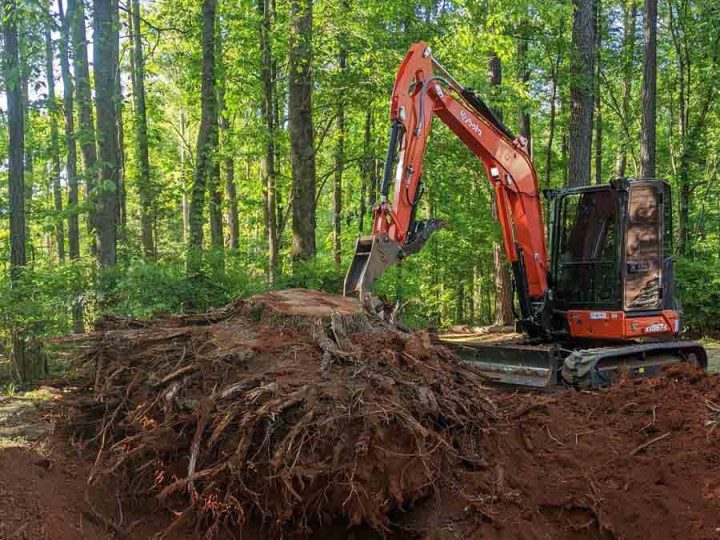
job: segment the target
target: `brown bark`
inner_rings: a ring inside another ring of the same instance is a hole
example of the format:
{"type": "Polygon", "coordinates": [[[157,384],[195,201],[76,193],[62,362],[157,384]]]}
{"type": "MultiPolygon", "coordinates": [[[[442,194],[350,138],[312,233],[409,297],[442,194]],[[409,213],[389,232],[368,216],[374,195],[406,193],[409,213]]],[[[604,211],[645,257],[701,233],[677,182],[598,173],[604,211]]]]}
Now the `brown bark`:
{"type": "Polygon", "coordinates": [[[124,126],[123,119],[124,99],[123,95],[121,65],[119,61],[120,51],[120,24],[118,0],[112,0],[112,33],[113,57],[117,59],[115,66],[114,79],[114,92],[113,101],[116,109],[115,113],[116,123],[116,149],[118,168],[117,176],[118,180],[116,214],[116,222],[119,227],[118,234],[123,238],[125,237],[126,215],[126,189],[125,166],[124,126]]]}
{"type": "Polygon", "coordinates": [[[94,59],[95,101],[97,121],[98,150],[100,181],[97,190],[95,220],[98,262],[103,269],[115,266],[117,259],[117,207],[118,201],[117,194],[119,187],[119,163],[117,134],[117,108],[115,102],[115,77],[118,60],[114,43],[114,20],[112,0],[93,0],[93,20],[94,38],[93,45],[94,59]]]}
{"type": "Polygon", "coordinates": [[[237,191],[235,181],[235,167],[234,160],[230,155],[224,159],[225,185],[225,189],[228,205],[226,217],[229,234],[229,245],[230,249],[235,251],[239,249],[239,219],[238,210],[237,191]]]}
{"type": "Polygon", "coordinates": [[[208,190],[210,198],[209,210],[211,247],[220,258],[214,260],[222,265],[224,258],[224,237],[222,207],[223,203],[223,187],[220,182],[221,174],[219,144],[219,133],[222,126],[222,117],[224,106],[224,73],[222,47],[221,31],[218,29],[220,18],[216,16],[215,47],[215,65],[217,97],[216,121],[215,149],[208,172],[208,190]]]}
{"type": "MultiPolygon", "coordinates": [[[[60,54],[61,73],[63,85],[64,134],[66,151],[66,160],[65,164],[68,188],[67,212],[68,216],[68,255],[71,260],[77,260],[80,256],[80,239],[78,213],[78,187],[77,164],[77,152],[74,117],[74,88],[69,59],[70,37],[70,19],[64,13],[62,0],[58,0],[58,7],[61,24],[61,36],[59,48],[60,54]]],[[[80,333],[84,331],[82,302],[78,291],[71,307],[73,332],[80,333]]]]}
{"type": "Polygon", "coordinates": [[[359,211],[358,232],[362,235],[364,228],[364,221],[367,210],[367,202],[369,198],[369,194],[373,191],[372,180],[372,171],[374,167],[372,151],[372,115],[371,108],[368,106],[365,119],[363,145],[363,157],[361,173],[362,175],[361,182],[361,188],[359,204],[359,211]]]}
{"type": "Polygon", "coordinates": [[[137,165],[136,181],[140,203],[141,241],[145,257],[155,257],[155,248],[153,236],[153,221],[152,217],[154,205],[153,188],[151,184],[151,172],[149,158],[148,129],[145,84],[145,63],[142,39],[142,26],[139,0],[132,0],[131,4],[132,12],[132,25],[131,29],[132,47],[132,75],[133,95],[135,111],[135,145],[137,165]]]}
{"type": "Polygon", "coordinates": [[[9,226],[10,238],[10,274],[13,285],[18,281],[26,262],[25,185],[24,170],[25,144],[25,126],[22,102],[22,86],[20,78],[20,61],[17,19],[19,18],[19,10],[15,0],[3,0],[3,60],[4,82],[7,99],[8,155],[9,226]]]}
{"type": "Polygon", "coordinates": [[[194,180],[192,189],[189,213],[189,238],[187,271],[190,276],[200,273],[202,258],[205,197],[208,186],[208,178],[216,146],[217,136],[217,99],[215,85],[215,34],[216,0],[202,0],[202,69],[201,92],[201,121],[198,132],[194,180]]]}
{"type": "Polygon", "coordinates": [[[74,114],[74,88],[69,59],[70,35],[70,18],[64,14],[62,0],[59,0],[58,4],[61,23],[60,55],[61,73],[63,85],[64,132],[66,152],[66,160],[65,164],[68,188],[68,253],[71,260],[79,259],[80,253],[79,225],[77,208],[78,200],[77,153],[74,114]]]}
{"type": "MultiPolygon", "coordinates": [[[[510,276],[506,260],[506,254],[504,254],[500,243],[497,240],[493,242],[493,259],[495,275],[495,296],[496,300],[495,325],[506,326],[513,324],[512,304],[513,300],[510,276]]],[[[498,90],[502,83],[502,65],[500,59],[494,51],[488,58],[489,76],[494,98],[497,100],[498,96],[498,90]]],[[[503,111],[495,106],[493,109],[495,115],[502,121],[503,116],[503,111]]]]}
{"type": "Polygon", "coordinates": [[[97,166],[97,153],[95,127],[90,81],[84,5],[83,0],[67,0],[67,17],[70,22],[76,91],[78,110],[78,129],[76,134],[83,158],[83,179],[85,183],[85,196],[90,208],[87,223],[87,229],[90,240],[89,244],[91,253],[96,251],[94,216],[94,192],[98,175],[97,166]]]}
{"type": "MultiPolygon", "coordinates": [[[[336,126],[336,143],[334,155],[334,166],[335,170],[333,196],[333,256],[336,267],[341,265],[342,237],[342,220],[343,206],[342,202],[343,186],[343,174],[345,166],[345,103],[341,91],[338,95],[336,126]]],[[[347,65],[347,54],[345,40],[345,36],[341,34],[339,38],[338,65],[340,72],[340,78],[342,81],[347,65]]],[[[345,0],[343,4],[344,11],[349,9],[349,1],[345,0]]]]}
{"type": "Polygon", "coordinates": [[[570,66],[570,85],[571,113],[569,129],[569,182],[571,186],[582,186],[590,184],[592,133],[592,118],[594,106],[595,44],[595,21],[593,6],[594,0],[573,0],[574,6],[572,40],[572,54],[570,66]]]}
{"type": "Polygon", "coordinates": [[[640,178],[656,178],[656,117],[657,81],[657,0],[644,0],[645,9],[643,17],[644,56],[643,67],[642,107],[643,111],[640,150],[640,178]]]}
{"type": "Polygon", "coordinates": [[[595,165],[595,184],[598,185],[602,183],[602,157],[603,153],[602,112],[602,107],[600,89],[601,69],[602,32],[601,9],[601,0],[595,0],[595,22],[596,20],[595,37],[596,70],[595,77],[595,111],[594,122],[595,138],[594,143],[595,165]]]}
{"type": "MultiPolygon", "coordinates": [[[[519,71],[519,79],[525,91],[528,91],[531,73],[527,57],[529,42],[529,37],[525,28],[521,27],[521,36],[519,37],[517,50],[519,71]]],[[[518,116],[519,133],[527,139],[528,146],[527,147],[532,158],[531,116],[527,104],[523,102],[519,111],[518,116]]]]}
{"type": "Polygon", "coordinates": [[[511,281],[506,266],[505,259],[500,243],[494,241],[493,246],[493,261],[495,269],[495,311],[494,324],[498,326],[509,326],[513,324],[512,299],[511,281]]]}
{"type": "Polygon", "coordinates": [[[559,52],[555,59],[551,76],[551,90],[550,103],[548,137],[546,145],[545,160],[545,175],[544,188],[550,188],[551,183],[552,161],[552,148],[555,135],[556,121],[557,99],[558,76],[561,57],[559,52]]]}
{"type": "Polygon", "coordinates": [[[629,130],[630,102],[631,98],[633,74],[633,64],[635,45],[635,29],[637,14],[637,8],[635,0],[631,0],[624,6],[623,15],[623,77],[621,111],[622,115],[621,121],[623,126],[624,138],[620,146],[616,162],[615,177],[625,177],[626,173],[628,152],[631,151],[631,138],[629,130]]]}
{"type": "Polygon", "coordinates": [[[50,23],[45,24],[45,73],[47,84],[47,98],[50,129],[51,177],[50,181],[53,193],[54,209],[57,214],[55,226],[55,237],[58,260],[62,262],[65,258],[65,244],[64,221],[62,216],[63,204],[60,177],[60,158],[57,99],[55,90],[54,69],[54,47],[51,34],[50,23]]]}
{"type": "Polygon", "coordinates": [[[314,258],[316,253],[316,205],[315,201],[316,189],[316,172],[312,107],[312,89],[313,85],[312,64],[312,0],[291,0],[291,16],[292,26],[290,40],[289,69],[289,90],[288,105],[291,148],[292,180],[292,228],[293,238],[292,255],[295,260],[304,260],[314,258]]]}

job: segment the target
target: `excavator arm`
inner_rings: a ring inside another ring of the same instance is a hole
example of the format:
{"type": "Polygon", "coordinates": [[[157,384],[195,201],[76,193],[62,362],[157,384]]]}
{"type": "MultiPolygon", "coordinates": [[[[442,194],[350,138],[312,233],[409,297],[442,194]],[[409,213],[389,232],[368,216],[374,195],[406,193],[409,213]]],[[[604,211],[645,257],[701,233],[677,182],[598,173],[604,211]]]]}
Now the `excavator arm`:
{"type": "Polygon", "coordinates": [[[432,56],[430,48],[421,41],[411,47],[399,69],[392,94],[390,143],[382,183],[379,203],[374,209],[372,235],[358,239],[355,257],[345,279],[345,294],[358,292],[362,301],[371,293],[375,282],[387,267],[420,250],[432,233],[445,225],[438,220],[421,221],[415,220],[415,212],[422,193],[423,177],[423,162],[433,117],[437,116],[481,161],[494,192],[499,222],[506,254],[512,266],[522,319],[529,319],[532,315],[531,302],[542,302],[547,291],[548,262],[539,186],[534,168],[528,155],[527,142],[523,137],[514,138],[510,132],[472,92],[460,86],[432,56]],[[392,186],[394,196],[389,197],[392,186]]]}

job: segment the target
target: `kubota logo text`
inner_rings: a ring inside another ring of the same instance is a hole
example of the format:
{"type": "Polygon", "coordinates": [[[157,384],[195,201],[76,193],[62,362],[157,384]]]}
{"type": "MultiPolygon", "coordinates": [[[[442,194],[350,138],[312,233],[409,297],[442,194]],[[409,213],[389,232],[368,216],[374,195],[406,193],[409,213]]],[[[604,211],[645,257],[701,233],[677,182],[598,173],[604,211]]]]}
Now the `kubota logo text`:
{"type": "Polygon", "coordinates": [[[461,111],[460,114],[461,119],[466,123],[475,134],[479,137],[482,135],[482,131],[480,127],[473,120],[471,116],[464,111],[461,111]]]}
{"type": "Polygon", "coordinates": [[[644,332],[647,333],[651,333],[666,332],[670,329],[669,328],[666,323],[656,323],[645,327],[644,332]]]}

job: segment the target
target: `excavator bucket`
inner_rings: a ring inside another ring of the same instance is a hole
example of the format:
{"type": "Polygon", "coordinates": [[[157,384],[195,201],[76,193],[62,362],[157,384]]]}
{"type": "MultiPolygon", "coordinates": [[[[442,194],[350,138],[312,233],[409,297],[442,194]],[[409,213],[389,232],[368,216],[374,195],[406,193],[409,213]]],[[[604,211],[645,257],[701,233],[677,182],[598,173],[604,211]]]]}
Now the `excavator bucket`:
{"type": "Polygon", "coordinates": [[[382,275],[386,268],[400,261],[400,249],[394,242],[380,237],[364,236],[357,239],[355,255],[347,273],[344,284],[344,295],[348,296],[357,292],[361,302],[364,302],[367,295],[372,292],[376,280],[382,275]]]}

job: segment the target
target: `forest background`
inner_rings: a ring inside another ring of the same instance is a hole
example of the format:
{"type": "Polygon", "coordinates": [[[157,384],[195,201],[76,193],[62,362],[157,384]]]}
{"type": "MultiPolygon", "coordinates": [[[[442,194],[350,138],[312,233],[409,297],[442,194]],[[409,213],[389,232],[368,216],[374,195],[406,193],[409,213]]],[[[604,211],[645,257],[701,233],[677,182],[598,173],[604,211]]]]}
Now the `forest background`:
{"type": "MultiPolygon", "coordinates": [[[[714,0],[195,0],[2,0],[2,99],[0,103],[0,334],[11,377],[26,382],[46,375],[47,365],[38,349],[39,338],[87,330],[101,313],[138,316],[203,309],[271,288],[312,287],[338,293],[358,235],[368,234],[386,150],[390,93],[396,71],[410,44],[423,39],[450,72],[486,99],[511,129],[530,138],[533,159],[543,188],[602,183],[621,176],[665,178],[673,187],[677,275],[687,331],[711,335],[720,329],[720,98],[716,84],[720,70],[720,8],[714,0]]],[[[420,213],[449,221],[450,228],[434,236],[423,252],[388,272],[378,290],[390,300],[408,302],[404,321],[411,325],[504,324],[511,320],[510,285],[492,209],[491,191],[480,164],[445,127],[436,121],[425,163],[425,190],[420,213]]]]}

